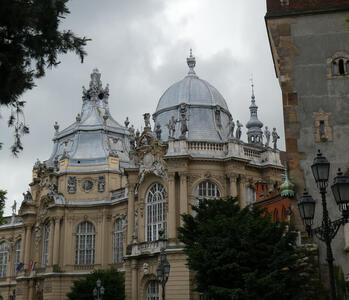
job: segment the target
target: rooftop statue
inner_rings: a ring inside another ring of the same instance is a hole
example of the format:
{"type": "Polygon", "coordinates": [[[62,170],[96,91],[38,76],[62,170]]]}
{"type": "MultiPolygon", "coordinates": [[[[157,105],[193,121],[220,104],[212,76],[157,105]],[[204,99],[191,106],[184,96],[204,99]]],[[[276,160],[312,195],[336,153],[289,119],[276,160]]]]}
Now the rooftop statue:
{"type": "Polygon", "coordinates": [[[277,140],[281,138],[280,137],[277,133],[276,130],[276,128],[273,128],[272,137],[273,147],[274,145],[274,150],[278,149],[277,148],[277,140]]]}
{"type": "Polygon", "coordinates": [[[169,133],[168,137],[170,138],[174,138],[175,132],[175,126],[177,122],[177,120],[173,117],[175,116],[171,116],[171,117],[167,125],[166,126],[168,127],[169,133]]]}
{"type": "Polygon", "coordinates": [[[149,128],[151,127],[150,120],[150,114],[148,113],[144,113],[143,115],[145,124],[145,128],[149,128]]]}
{"type": "Polygon", "coordinates": [[[237,120],[236,125],[237,125],[236,134],[236,139],[239,140],[241,139],[242,130],[240,129],[244,126],[238,121],[240,120],[237,120]]]}
{"type": "Polygon", "coordinates": [[[234,123],[233,118],[229,118],[229,122],[227,126],[229,130],[228,135],[229,138],[234,138],[234,137],[235,121],[234,123]]]}
{"type": "Polygon", "coordinates": [[[266,126],[264,132],[264,136],[265,134],[266,140],[265,147],[269,147],[270,140],[271,134],[270,129],[269,131],[268,126],[266,126]]]}

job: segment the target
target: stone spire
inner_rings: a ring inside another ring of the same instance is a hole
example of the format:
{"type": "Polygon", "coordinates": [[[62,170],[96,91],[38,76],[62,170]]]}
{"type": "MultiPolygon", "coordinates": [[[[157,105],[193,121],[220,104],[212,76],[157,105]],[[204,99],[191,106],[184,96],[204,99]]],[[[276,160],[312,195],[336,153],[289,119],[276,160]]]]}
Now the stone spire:
{"type": "Polygon", "coordinates": [[[248,143],[252,144],[263,145],[263,133],[261,128],[263,127],[263,123],[259,120],[257,115],[258,107],[255,102],[254,88],[253,79],[251,79],[252,96],[251,97],[251,104],[249,108],[250,110],[250,120],[247,122],[246,127],[248,129],[247,133],[248,139],[248,143]]]}
{"type": "Polygon", "coordinates": [[[190,49],[190,54],[188,58],[187,59],[187,63],[189,67],[189,70],[188,75],[196,75],[195,70],[194,72],[194,68],[196,64],[196,60],[194,56],[192,54],[192,49],[190,49]]]}

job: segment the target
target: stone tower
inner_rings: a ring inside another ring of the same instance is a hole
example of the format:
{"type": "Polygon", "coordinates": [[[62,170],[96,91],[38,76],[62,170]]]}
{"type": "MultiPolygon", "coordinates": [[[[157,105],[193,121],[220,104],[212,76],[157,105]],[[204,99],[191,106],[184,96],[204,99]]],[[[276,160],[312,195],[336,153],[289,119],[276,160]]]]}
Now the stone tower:
{"type": "MultiPolygon", "coordinates": [[[[310,168],[317,150],[319,148],[331,163],[330,179],[329,186],[340,166],[348,175],[349,159],[347,144],[349,129],[349,38],[348,24],[344,21],[349,15],[349,0],[267,0],[267,13],[265,18],[275,70],[282,92],[287,158],[289,166],[290,176],[296,185],[296,200],[300,197],[305,186],[315,199],[320,199],[310,168]]],[[[332,245],[336,264],[342,266],[344,273],[349,273],[349,227],[341,227],[332,245]]],[[[332,220],[340,217],[339,211],[331,193],[328,189],[327,200],[332,220]]],[[[321,225],[322,209],[318,202],[315,214],[314,226],[321,225]]],[[[302,225],[295,202],[292,204],[295,215],[295,223],[302,230],[302,225]]],[[[324,265],[326,252],[323,243],[319,242],[320,252],[320,260],[324,265]]]]}

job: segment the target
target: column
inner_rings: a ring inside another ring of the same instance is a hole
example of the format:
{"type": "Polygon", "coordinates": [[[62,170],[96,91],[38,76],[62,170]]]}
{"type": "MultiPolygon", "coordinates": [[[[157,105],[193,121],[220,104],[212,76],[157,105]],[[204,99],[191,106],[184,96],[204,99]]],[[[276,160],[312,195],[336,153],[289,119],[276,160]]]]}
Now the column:
{"type": "Polygon", "coordinates": [[[24,256],[26,249],[27,251],[26,246],[26,228],[24,228],[24,234],[22,235],[21,246],[20,258],[20,262],[24,263],[24,256]]]}
{"type": "MultiPolygon", "coordinates": [[[[188,212],[188,202],[187,183],[187,174],[185,173],[181,173],[180,176],[180,215],[189,213],[188,212]]],[[[181,217],[180,218],[180,226],[184,225],[183,224],[183,221],[181,217]]]]}
{"type": "Polygon", "coordinates": [[[168,238],[175,238],[176,236],[176,216],[175,187],[175,181],[174,174],[169,174],[168,185],[168,221],[167,225],[168,231],[168,238]]]}
{"type": "Polygon", "coordinates": [[[138,283],[137,276],[137,262],[134,258],[131,263],[131,299],[133,300],[137,300],[138,283]]]}
{"type": "Polygon", "coordinates": [[[53,265],[58,265],[59,263],[59,257],[60,239],[60,218],[56,218],[55,220],[54,233],[53,254],[53,265]]]}
{"type": "Polygon", "coordinates": [[[53,258],[53,250],[55,246],[53,243],[54,237],[54,236],[55,218],[51,218],[50,222],[49,241],[48,248],[49,246],[48,253],[48,266],[52,266],[53,258]]]}
{"type": "Polygon", "coordinates": [[[240,182],[239,193],[240,191],[239,200],[239,204],[241,209],[245,207],[246,207],[246,179],[244,178],[240,178],[240,182]]]}
{"type": "Polygon", "coordinates": [[[24,260],[25,268],[29,269],[30,265],[30,261],[31,239],[31,225],[27,225],[26,228],[26,236],[25,243],[26,241],[25,250],[25,258],[24,260]]]}
{"type": "Polygon", "coordinates": [[[134,231],[135,210],[134,188],[134,185],[130,185],[128,191],[128,213],[127,218],[128,222],[127,237],[127,243],[128,245],[132,243],[134,231]]]}
{"type": "Polygon", "coordinates": [[[237,180],[238,176],[235,174],[230,174],[229,178],[230,190],[229,192],[231,197],[235,198],[238,194],[237,187],[237,180]]]}

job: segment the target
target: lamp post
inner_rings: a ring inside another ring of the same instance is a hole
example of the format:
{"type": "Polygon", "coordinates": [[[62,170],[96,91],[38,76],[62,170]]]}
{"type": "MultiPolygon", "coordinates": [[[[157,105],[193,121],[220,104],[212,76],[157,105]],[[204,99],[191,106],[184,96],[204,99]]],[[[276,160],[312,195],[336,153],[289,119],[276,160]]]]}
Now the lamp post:
{"type": "Polygon", "coordinates": [[[327,207],[326,196],[329,176],[330,164],[327,159],[323,156],[319,150],[311,167],[316,183],[321,195],[323,212],[322,225],[316,228],[312,228],[315,210],[315,202],[311,196],[305,191],[298,202],[299,211],[307,232],[310,237],[314,235],[326,244],[328,268],[329,268],[329,273],[331,296],[331,300],[336,300],[336,293],[334,276],[333,265],[334,258],[331,247],[331,243],[341,226],[349,222],[349,178],[342,173],[339,168],[337,175],[334,179],[334,183],[331,187],[335,200],[343,217],[332,222],[329,216],[327,207]]]}
{"type": "Polygon", "coordinates": [[[102,300],[105,290],[103,286],[101,285],[101,281],[99,278],[96,282],[96,286],[93,290],[93,295],[95,300],[102,300]]]}
{"type": "Polygon", "coordinates": [[[166,256],[165,248],[162,248],[160,252],[160,263],[157,268],[157,276],[158,280],[162,287],[162,300],[165,300],[165,286],[168,280],[170,271],[170,265],[167,259],[167,254],[166,256]]]}

